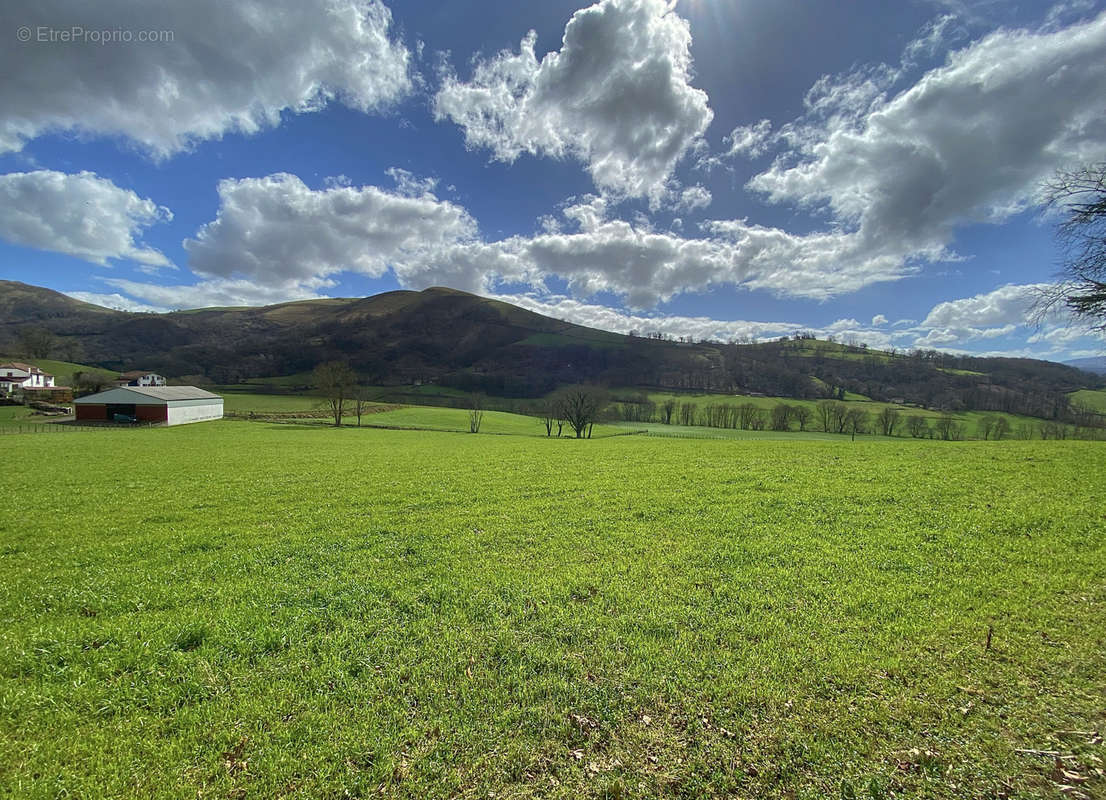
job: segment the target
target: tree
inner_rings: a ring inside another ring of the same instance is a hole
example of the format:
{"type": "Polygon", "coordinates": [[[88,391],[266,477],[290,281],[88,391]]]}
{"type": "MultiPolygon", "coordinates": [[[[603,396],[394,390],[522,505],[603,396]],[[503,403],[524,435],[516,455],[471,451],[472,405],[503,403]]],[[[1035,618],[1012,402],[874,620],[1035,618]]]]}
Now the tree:
{"type": "Polygon", "coordinates": [[[799,426],[799,431],[805,431],[807,425],[810,423],[813,413],[809,407],[804,405],[794,407],[794,417],[799,426]]]}
{"type": "Polygon", "coordinates": [[[990,439],[995,429],[999,418],[993,415],[987,415],[979,419],[977,426],[977,435],[984,440],[990,439]]]}
{"type": "Polygon", "coordinates": [[[325,404],[329,407],[335,426],[341,426],[345,402],[352,396],[353,390],[356,385],[356,375],[347,362],[331,361],[318,365],[313,372],[313,383],[324,399],[325,404]]]}
{"type": "Polygon", "coordinates": [[[600,387],[580,385],[567,387],[561,390],[558,395],[564,419],[572,429],[577,439],[586,437],[590,438],[592,426],[608,403],[608,397],[606,391],[600,387]]]}
{"type": "Polygon", "coordinates": [[[470,433],[479,433],[484,413],[482,407],[482,399],[479,393],[474,392],[471,396],[469,415],[470,433]]]}
{"type": "Polygon", "coordinates": [[[943,440],[958,440],[962,438],[963,434],[963,428],[954,417],[948,415],[944,415],[937,420],[934,426],[935,433],[943,440]]]}
{"type": "Polygon", "coordinates": [[[358,385],[354,387],[352,394],[352,399],[358,427],[361,427],[362,416],[366,413],[371,404],[369,400],[369,393],[367,387],[358,385]]]}
{"type": "Polygon", "coordinates": [[[1043,320],[1047,313],[1061,306],[1067,309],[1078,319],[1087,323],[1095,330],[1106,331],[1106,161],[1069,170],[1058,171],[1044,188],[1047,205],[1062,212],[1063,218],[1057,228],[1057,240],[1064,254],[1064,265],[1058,276],[1061,281],[1040,293],[1036,309],[1038,320],[1043,320]]]}
{"type": "Polygon", "coordinates": [[[794,417],[794,410],[790,405],[781,403],[775,405],[771,411],[771,417],[770,426],[772,431],[789,431],[792,418],[794,417]]]}
{"type": "Polygon", "coordinates": [[[879,413],[876,418],[879,429],[884,436],[894,436],[900,419],[900,415],[898,410],[886,405],[879,413]]]}
{"type": "Polygon", "coordinates": [[[669,398],[660,405],[663,423],[667,425],[672,423],[672,419],[677,407],[677,401],[673,398],[669,398]]]}
{"type": "Polygon", "coordinates": [[[560,427],[563,423],[563,416],[560,403],[560,399],[558,395],[552,395],[541,402],[540,406],[541,418],[546,430],[547,437],[551,437],[554,425],[558,425],[558,437],[561,432],[560,427]]]}
{"type": "Polygon", "coordinates": [[[48,358],[57,344],[57,337],[52,333],[44,328],[34,327],[26,327],[19,331],[19,345],[23,354],[27,357],[34,359],[48,358]]]}
{"type": "Polygon", "coordinates": [[[100,392],[115,385],[117,374],[98,370],[76,370],[72,376],[74,395],[79,396],[100,392]]]}
{"type": "Polygon", "coordinates": [[[856,433],[865,433],[868,431],[870,415],[867,412],[857,408],[852,408],[845,411],[843,432],[848,432],[854,441],[856,433]]]}
{"type": "Polygon", "coordinates": [[[928,421],[924,416],[918,415],[912,415],[907,420],[907,429],[911,437],[916,438],[924,438],[930,434],[930,430],[928,421]]]}

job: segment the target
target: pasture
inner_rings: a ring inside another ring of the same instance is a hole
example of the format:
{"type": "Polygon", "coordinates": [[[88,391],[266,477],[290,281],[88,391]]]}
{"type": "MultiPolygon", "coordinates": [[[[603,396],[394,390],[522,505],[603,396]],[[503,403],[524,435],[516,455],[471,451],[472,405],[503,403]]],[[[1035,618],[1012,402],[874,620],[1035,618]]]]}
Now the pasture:
{"type": "Polygon", "coordinates": [[[699,440],[614,435],[589,441],[223,421],[177,428],[28,437],[17,468],[0,472],[0,491],[18,513],[0,519],[0,786],[12,797],[588,797],[1005,798],[1102,796],[1106,683],[1106,480],[1101,443],[1074,441],[943,442],[902,439],[699,440]]]}

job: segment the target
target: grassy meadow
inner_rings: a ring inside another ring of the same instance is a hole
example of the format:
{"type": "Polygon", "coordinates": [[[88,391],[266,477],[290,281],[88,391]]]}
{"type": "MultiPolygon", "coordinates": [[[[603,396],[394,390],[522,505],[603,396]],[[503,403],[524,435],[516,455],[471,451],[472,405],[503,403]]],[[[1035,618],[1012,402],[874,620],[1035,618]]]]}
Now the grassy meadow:
{"type": "Polygon", "coordinates": [[[708,440],[615,436],[586,441],[225,421],[173,428],[24,437],[18,469],[0,471],[0,490],[17,513],[0,520],[0,794],[19,798],[619,797],[985,798],[1102,796],[1106,683],[1106,481],[1101,444],[1074,441],[708,440]]]}

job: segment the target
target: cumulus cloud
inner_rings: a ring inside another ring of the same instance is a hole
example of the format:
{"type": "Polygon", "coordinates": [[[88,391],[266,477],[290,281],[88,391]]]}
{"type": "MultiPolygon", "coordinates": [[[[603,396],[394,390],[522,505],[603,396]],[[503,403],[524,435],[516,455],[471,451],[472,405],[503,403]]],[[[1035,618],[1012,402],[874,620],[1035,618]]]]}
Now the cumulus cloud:
{"type": "Polygon", "coordinates": [[[767,153],[771,148],[775,139],[772,129],[771,120],[763,119],[754,124],[735,127],[731,133],[724,138],[723,143],[727,148],[725,152],[719,155],[704,157],[698,162],[698,166],[709,169],[721,165],[726,161],[735,159],[740,157],[757,158],[767,153]]]}
{"type": "Polygon", "coordinates": [[[161,313],[171,309],[163,307],[149,305],[118,293],[101,293],[77,291],[73,292],[65,292],[68,296],[78,300],[107,308],[124,311],[161,313]]]}
{"type": "Polygon", "coordinates": [[[713,198],[711,192],[700,185],[696,185],[685,189],[679,192],[677,200],[671,209],[676,212],[691,212],[708,207],[711,203],[713,198]]]}
{"type": "Polygon", "coordinates": [[[1000,222],[1034,204],[1039,184],[1059,166],[1106,158],[1106,107],[1086,98],[1106,96],[1106,13],[1091,21],[1060,30],[1040,32],[1000,30],[949,56],[945,64],[924,74],[915,84],[893,96],[887,95],[902,71],[881,65],[821,80],[807,97],[807,114],[780,132],[792,150],[777,159],[771,168],[750,180],[748,186],[771,201],[827,211],[836,227],[854,237],[858,251],[894,257],[903,265],[949,258],[948,248],[958,225],[1000,222]]]}
{"type": "Polygon", "coordinates": [[[474,238],[477,224],[463,208],[433,196],[428,185],[407,174],[398,175],[402,192],[389,192],[374,186],[333,186],[318,190],[309,189],[298,176],[282,173],[260,178],[221,181],[218,188],[220,204],[216,219],[200,228],[196,236],[183,242],[192,271],[210,278],[247,278],[268,285],[319,279],[346,269],[378,277],[392,267],[401,280],[425,272],[426,255],[474,238]]]}
{"type": "MultiPolygon", "coordinates": [[[[244,279],[212,279],[189,285],[160,285],[123,279],[108,278],[103,281],[126,295],[123,300],[132,303],[126,310],[167,310],[212,307],[243,306],[258,306],[303,299],[313,299],[323,296],[318,291],[334,285],[332,281],[317,279],[277,281],[263,285],[244,279]],[[143,302],[137,303],[131,297],[143,302]]],[[[109,297],[119,297],[118,293],[109,297]]]]}
{"type": "Polygon", "coordinates": [[[871,324],[874,327],[883,327],[887,325],[889,321],[885,315],[881,314],[878,314],[872,317],[871,324]]]}
{"type": "Polygon", "coordinates": [[[660,197],[675,166],[698,141],[713,118],[706,93],[691,86],[690,32],[687,22],[678,16],[668,0],[604,0],[574,14],[565,29],[561,49],[538,59],[535,50],[537,35],[532,31],[522,40],[518,53],[504,51],[489,60],[478,61],[469,83],[447,73],[433,104],[438,119],[450,119],[463,128],[469,147],[490,149],[496,159],[511,162],[523,153],[558,158],[571,157],[584,161],[597,187],[618,195],[660,197]]]}
{"type": "Polygon", "coordinates": [[[940,303],[931,310],[921,325],[926,328],[978,328],[990,326],[1017,325],[1030,324],[1031,309],[1039,291],[1046,288],[1048,284],[1007,284],[989,292],[965,298],[940,303]]]}
{"type": "Polygon", "coordinates": [[[142,232],[150,225],[173,218],[169,210],[89,171],[71,174],[47,170],[0,175],[0,237],[14,244],[66,254],[100,265],[107,265],[110,258],[129,260],[149,268],[173,266],[162,253],[139,242],[142,232]]]}
{"type": "Polygon", "coordinates": [[[385,108],[412,90],[408,50],[390,36],[391,12],[377,0],[291,0],[227,2],[215,0],[130,2],[126,0],[47,0],[43,2],[0,5],[0,28],[12,37],[0,51],[0,119],[0,152],[19,150],[29,140],[52,130],[125,137],[159,158],[186,148],[193,142],[236,132],[250,134],[279,123],[282,112],[307,113],[335,101],[364,112],[385,108]],[[77,41],[38,41],[39,31],[70,31],[76,26],[88,31],[129,30],[133,40],[106,45],[80,36],[77,41]],[[166,31],[170,40],[138,41],[132,37],[166,31]],[[14,31],[25,25],[32,33],[30,42],[16,42],[14,31]]]}
{"type": "Polygon", "coordinates": [[[1021,330],[1025,332],[1039,325],[1027,340],[1030,344],[1042,343],[1051,346],[1050,352],[1057,352],[1075,342],[1094,339],[1098,336],[1072,324],[1072,318],[1063,311],[1055,311],[1043,320],[1035,319],[1033,309],[1041,290],[1047,288],[1048,284],[1008,284],[984,293],[939,303],[933,307],[924,320],[915,327],[903,332],[916,334],[913,344],[918,347],[936,347],[967,344],[974,341],[1002,338],[1021,330]]]}

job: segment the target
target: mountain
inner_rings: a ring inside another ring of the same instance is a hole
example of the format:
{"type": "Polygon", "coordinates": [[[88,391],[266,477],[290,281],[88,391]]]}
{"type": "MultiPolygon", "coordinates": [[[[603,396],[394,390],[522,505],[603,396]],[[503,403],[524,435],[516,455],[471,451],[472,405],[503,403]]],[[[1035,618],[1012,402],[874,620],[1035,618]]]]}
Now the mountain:
{"type": "Polygon", "coordinates": [[[248,380],[305,374],[323,360],[347,360],[370,383],[400,385],[428,382],[505,397],[536,397],[567,383],[600,382],[613,387],[663,388],[813,398],[852,392],[880,400],[898,399],[932,408],[1001,410],[1052,418],[1065,413],[1068,392],[1103,385],[1106,381],[1071,366],[1036,360],[959,357],[934,351],[893,354],[802,337],[745,345],[716,342],[682,342],[617,334],[556,320],[505,303],[446,288],[389,292],[369,297],[309,300],[262,307],[213,308],[158,314],[115,311],[74,300],[51,290],[0,280],[0,353],[30,357],[52,355],[113,370],[151,369],[173,377],[229,385],[248,380]]]}
{"type": "Polygon", "coordinates": [[[1066,365],[1072,366],[1082,370],[1099,374],[1106,375],[1106,357],[1090,357],[1071,360],[1063,362],[1066,365]]]}

